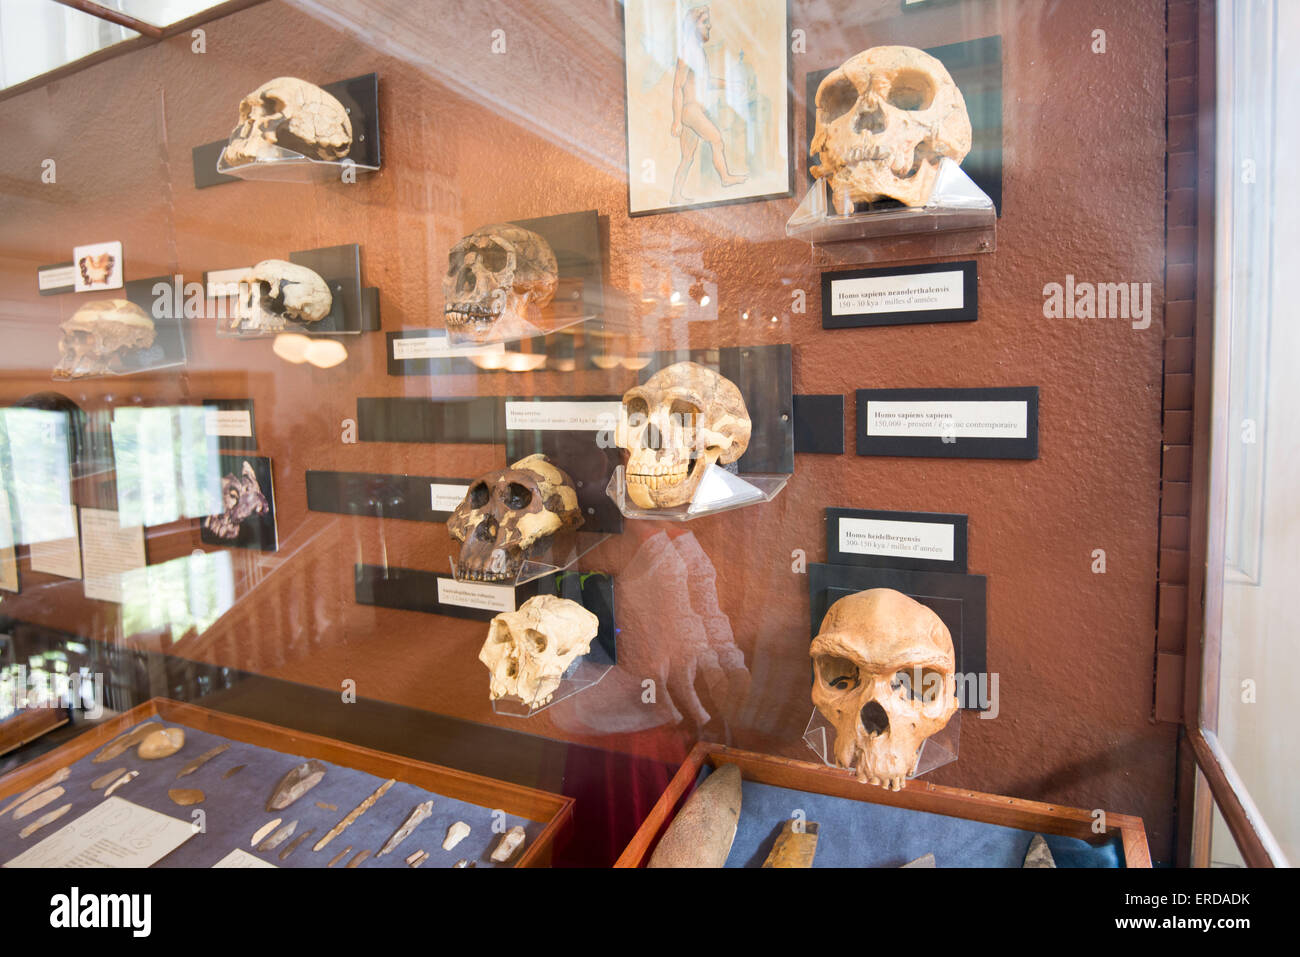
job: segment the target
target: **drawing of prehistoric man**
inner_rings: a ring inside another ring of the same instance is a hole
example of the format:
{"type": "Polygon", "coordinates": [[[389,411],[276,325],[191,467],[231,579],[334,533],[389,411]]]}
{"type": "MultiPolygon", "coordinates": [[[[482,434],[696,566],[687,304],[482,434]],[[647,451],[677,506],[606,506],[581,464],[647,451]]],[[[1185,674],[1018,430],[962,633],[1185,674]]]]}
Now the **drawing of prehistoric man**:
{"type": "Polygon", "coordinates": [[[677,60],[672,89],[672,136],[680,139],[681,158],[673,179],[670,202],[677,204],[691,201],[683,192],[684,184],[696,157],[701,139],[711,147],[713,165],[724,188],[745,182],[748,173],[733,173],[728,166],[721,134],[702,103],[710,89],[725,89],[725,80],[710,76],[704,45],[710,39],[711,21],[708,4],[689,9],[683,19],[677,60]]]}

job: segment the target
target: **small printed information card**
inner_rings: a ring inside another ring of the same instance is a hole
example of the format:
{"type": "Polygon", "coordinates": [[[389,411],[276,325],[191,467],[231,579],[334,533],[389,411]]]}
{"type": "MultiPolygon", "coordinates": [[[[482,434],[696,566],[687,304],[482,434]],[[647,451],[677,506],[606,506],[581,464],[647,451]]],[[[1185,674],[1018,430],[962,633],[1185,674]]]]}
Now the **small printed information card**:
{"type": "Polygon", "coordinates": [[[977,319],[977,274],[975,261],[889,267],[828,272],[822,274],[822,323],[824,328],[839,328],[939,322],[965,322],[977,319]]]}

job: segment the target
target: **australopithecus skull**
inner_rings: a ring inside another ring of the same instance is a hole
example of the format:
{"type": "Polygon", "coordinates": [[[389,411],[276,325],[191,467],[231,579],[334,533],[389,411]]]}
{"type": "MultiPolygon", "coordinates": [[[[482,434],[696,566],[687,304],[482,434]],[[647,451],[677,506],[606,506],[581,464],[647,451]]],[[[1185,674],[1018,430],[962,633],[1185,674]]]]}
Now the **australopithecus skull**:
{"type": "Polygon", "coordinates": [[[625,470],[628,496],[639,508],[669,508],[690,503],[705,471],[714,463],[729,464],[739,459],[748,447],[752,425],[742,394],[736,385],[713,370],[686,360],[659,370],[642,385],[629,389],[623,397],[621,414],[615,437],[617,446],[629,452],[625,470]]]}
{"type": "Polygon", "coordinates": [[[455,572],[457,579],[486,582],[511,582],[515,580],[525,559],[546,546],[557,532],[579,528],[584,523],[571,477],[541,454],[534,454],[507,468],[486,474],[472,483],[467,494],[447,522],[450,535],[461,544],[455,572]]]}
{"type": "Polygon", "coordinates": [[[66,378],[111,374],[122,371],[122,359],[129,350],[149,348],[154,344],[156,333],[154,323],[145,311],[129,300],[113,299],[88,302],[61,324],[60,360],[54,371],[55,377],[66,378]]]}
{"type": "Polygon", "coordinates": [[[855,769],[859,781],[898,791],[915,770],[924,741],[945,727],[957,708],[954,650],[949,630],[931,609],[893,589],[877,588],[842,597],[831,606],[811,647],[814,675],[812,701],[836,730],[834,753],[839,766],[855,769]]]}
{"type": "Polygon", "coordinates": [[[269,511],[270,505],[258,481],[256,473],[249,461],[244,461],[240,476],[228,474],[222,478],[223,512],[205,518],[204,526],[207,530],[222,539],[234,539],[239,536],[242,524],[254,515],[264,514],[269,511]]]}
{"type": "Polygon", "coordinates": [[[816,125],[809,154],[820,154],[820,165],[812,167],[812,175],[828,180],[838,212],[852,210],[852,204],[894,199],[908,206],[922,206],[929,200],[943,156],[960,163],[971,149],[971,126],[963,96],[942,63],[920,49],[901,46],[881,46],[857,54],[824,78],[816,93],[816,125]]]}
{"type": "Polygon", "coordinates": [[[558,285],[558,269],[555,255],[547,241],[537,233],[506,222],[482,227],[460,240],[449,253],[448,269],[442,281],[445,325],[449,331],[461,333],[476,341],[500,340],[526,334],[536,329],[542,308],[552,301],[558,285]]]}
{"type": "Polygon", "coordinates": [[[239,122],[232,132],[223,154],[225,164],[232,166],[281,158],[281,148],[315,159],[333,161],[348,156],[352,142],[352,127],[347,111],[335,97],[314,84],[292,77],[278,77],[267,82],[241,100],[239,107],[239,122]]]}
{"type": "Polygon", "coordinates": [[[531,709],[549,703],[569,666],[580,656],[587,654],[599,628],[598,617],[576,602],[551,595],[539,595],[528,600],[516,611],[497,615],[490,624],[488,635],[478,657],[490,670],[490,696],[493,701],[506,696],[516,696],[531,709]]]}
{"type": "Polygon", "coordinates": [[[266,260],[256,264],[240,281],[238,313],[240,332],[267,332],[284,330],[287,321],[310,323],[319,321],[330,313],[333,301],[332,294],[325,280],[309,268],[280,260],[266,260]]]}

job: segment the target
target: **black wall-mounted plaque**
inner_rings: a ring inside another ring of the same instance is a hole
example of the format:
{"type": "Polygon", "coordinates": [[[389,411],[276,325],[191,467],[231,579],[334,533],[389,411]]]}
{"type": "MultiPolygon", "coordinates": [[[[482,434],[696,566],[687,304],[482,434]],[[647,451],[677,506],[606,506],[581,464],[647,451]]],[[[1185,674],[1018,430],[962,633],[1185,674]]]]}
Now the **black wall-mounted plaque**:
{"type": "Polygon", "coordinates": [[[845,450],[844,396],[840,394],[832,395],[797,395],[793,395],[794,422],[794,453],[799,454],[843,454],[845,450]]]}
{"type": "Polygon", "coordinates": [[[858,455],[959,458],[1036,459],[1038,454],[1038,387],[1015,387],[1007,388],[907,389],[866,389],[857,391],[857,451],[858,455]]]}
{"type": "Polygon", "coordinates": [[[546,239],[556,257],[560,284],[550,309],[554,314],[554,325],[566,325],[575,317],[601,317],[604,312],[603,287],[603,262],[599,215],[596,210],[582,211],[514,221],[514,224],[534,232],[546,239]]]}
{"type": "Polygon", "coordinates": [[[290,252],[289,262],[311,269],[325,280],[331,291],[333,299],[330,313],[316,323],[293,324],[293,330],[309,334],[347,333],[377,331],[380,327],[378,300],[378,290],[373,287],[363,287],[361,279],[360,248],[359,244],[345,244],[311,250],[290,252]]]}
{"type": "Polygon", "coordinates": [[[975,261],[964,261],[824,272],[821,277],[822,325],[826,329],[942,322],[967,322],[976,320],[978,308],[977,267],[975,261]]]}
{"type": "Polygon", "coordinates": [[[223,449],[250,451],[257,450],[257,444],[252,399],[204,399],[200,402],[208,411],[207,433],[218,437],[218,445],[223,449]]]}
{"type": "MultiPolygon", "coordinates": [[[[835,601],[850,594],[874,588],[892,588],[933,609],[948,628],[954,645],[956,670],[959,675],[985,676],[987,672],[986,595],[987,582],[984,576],[814,563],[808,566],[811,629],[810,640],[818,634],[824,616],[835,601]]],[[[968,697],[963,702],[964,706],[975,707],[978,703],[968,697]]]]}
{"type": "Polygon", "coordinates": [[[640,371],[638,381],[643,384],[657,371],[678,362],[691,361],[715,370],[738,387],[745,401],[753,426],[747,451],[736,463],[740,474],[792,474],[794,470],[794,405],[792,387],[792,350],[789,344],[767,346],[750,346],[657,352],[652,357],[650,364],[640,371]]]}
{"type": "MultiPolygon", "coordinates": [[[[972,128],[971,149],[961,164],[962,170],[992,201],[1000,216],[1002,206],[1003,146],[1002,37],[996,35],[926,49],[925,51],[942,62],[963,95],[972,128]]],[[[806,78],[806,131],[810,143],[816,127],[816,92],[822,80],[841,64],[836,63],[819,70],[808,71],[806,78]]],[[[811,157],[806,165],[809,170],[820,161],[811,157]]]]}
{"type": "Polygon", "coordinates": [[[501,400],[494,397],[459,398],[386,397],[370,398],[357,398],[358,439],[369,442],[400,442],[498,444],[504,440],[501,400]]]}
{"type": "Polygon", "coordinates": [[[308,509],[313,511],[430,522],[445,522],[462,499],[472,480],[464,478],[441,478],[406,475],[308,470],[305,477],[308,509]]]}
{"type": "Polygon", "coordinates": [[[152,347],[126,352],[121,361],[123,375],[186,364],[187,358],[187,345],[183,327],[185,321],[183,311],[173,283],[173,276],[159,276],[153,278],[129,281],[124,284],[122,296],[140,307],[152,319],[155,329],[155,339],[152,347]]]}
{"type": "MultiPolygon", "coordinates": [[[[353,139],[348,156],[339,161],[340,177],[343,166],[348,160],[360,167],[377,168],[381,165],[377,74],[371,73],[320,86],[334,96],[348,112],[353,131],[353,139]]],[[[227,138],[191,148],[195,187],[200,189],[224,183],[237,181],[241,178],[217,172],[217,164],[229,140],[228,134],[227,138]]],[[[223,122],[225,128],[232,129],[238,124],[238,102],[229,104],[228,113],[223,122]]]]}
{"type": "Polygon", "coordinates": [[[830,563],[964,574],[967,570],[968,516],[958,514],[869,510],[831,507],[826,509],[827,539],[827,554],[830,563]]]}
{"type": "Polygon", "coordinates": [[[624,517],[605,491],[611,476],[622,460],[621,450],[612,443],[621,396],[586,396],[508,397],[503,402],[507,459],[511,464],[532,454],[543,453],[573,479],[584,518],[583,532],[622,533],[624,517]],[[537,428],[522,427],[525,420],[531,420],[537,428]]]}
{"type": "Polygon", "coordinates": [[[553,594],[580,604],[599,619],[599,629],[586,659],[595,663],[617,664],[617,629],[614,607],[614,591],[612,578],[604,573],[584,573],[567,571],[539,580],[537,594],[553,594]]]}
{"type": "Polygon", "coordinates": [[[75,284],[74,261],[38,267],[37,272],[37,281],[38,293],[43,296],[75,292],[75,284]]]}

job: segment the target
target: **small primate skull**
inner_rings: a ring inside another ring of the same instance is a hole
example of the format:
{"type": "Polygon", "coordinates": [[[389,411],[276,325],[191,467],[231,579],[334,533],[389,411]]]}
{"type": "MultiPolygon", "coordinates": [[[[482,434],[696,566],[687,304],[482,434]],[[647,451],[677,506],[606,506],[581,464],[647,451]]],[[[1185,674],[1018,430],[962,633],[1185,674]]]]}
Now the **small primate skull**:
{"type": "Polygon", "coordinates": [[[901,46],[881,46],[858,53],[823,79],[816,94],[816,125],[809,154],[820,154],[820,165],[812,167],[812,175],[828,180],[838,212],[851,211],[852,204],[894,199],[908,206],[922,206],[929,200],[943,156],[960,163],[971,149],[971,126],[963,96],[942,63],[920,49],[901,46]]]}
{"type": "Polygon", "coordinates": [[[352,127],[347,111],[335,97],[315,85],[293,77],[278,77],[264,84],[240,101],[238,122],[222,155],[228,167],[278,159],[282,148],[317,160],[336,161],[348,155],[352,142],[352,127]]]}
{"type": "Polygon", "coordinates": [[[490,670],[490,696],[493,701],[512,694],[530,708],[537,708],[550,702],[564,674],[579,656],[587,654],[599,628],[598,617],[576,602],[551,595],[539,595],[528,600],[516,611],[497,615],[491,622],[488,635],[478,657],[490,670]]]}
{"type": "Polygon", "coordinates": [[[748,447],[752,425],[744,400],[737,385],[706,367],[686,360],[667,367],[625,393],[615,439],[617,446],[629,452],[626,468],[627,495],[638,507],[650,509],[676,507],[690,502],[706,469],[714,463],[729,464],[739,459],[748,447]]]}
{"type": "Polygon", "coordinates": [[[836,730],[834,753],[839,766],[855,769],[859,781],[898,791],[915,770],[923,742],[946,726],[957,708],[953,642],[946,626],[931,609],[893,589],[877,588],[846,596],[832,604],[811,647],[814,675],[812,701],[836,730]]]}
{"type": "Polygon", "coordinates": [[[552,301],[558,285],[558,270],[556,258],[548,242],[536,233],[512,224],[487,225],[464,237],[450,250],[448,270],[442,281],[445,324],[449,331],[462,333],[475,341],[499,340],[527,334],[538,326],[541,309],[552,301]]]}
{"type": "Polygon", "coordinates": [[[254,469],[248,461],[244,461],[240,476],[228,474],[222,478],[223,513],[206,517],[204,527],[219,538],[234,539],[238,537],[243,522],[253,516],[268,513],[270,506],[259,484],[254,469]]]}
{"type": "Polygon", "coordinates": [[[128,300],[114,299],[87,302],[61,325],[60,360],[53,373],[60,378],[74,378],[96,375],[114,374],[122,371],[122,359],[129,350],[150,348],[154,343],[156,334],[153,321],[140,307],[128,300]]]}
{"type": "Polygon", "coordinates": [[[554,535],[564,530],[575,529],[584,523],[571,478],[541,454],[534,454],[507,468],[489,473],[476,480],[447,523],[451,536],[461,544],[456,570],[458,579],[485,582],[511,582],[515,580],[525,559],[548,544],[554,535]]]}
{"type": "Polygon", "coordinates": [[[239,332],[267,332],[284,330],[286,321],[309,323],[318,322],[330,313],[333,302],[331,291],[323,278],[309,268],[280,260],[266,260],[256,264],[239,282],[239,332]]]}

